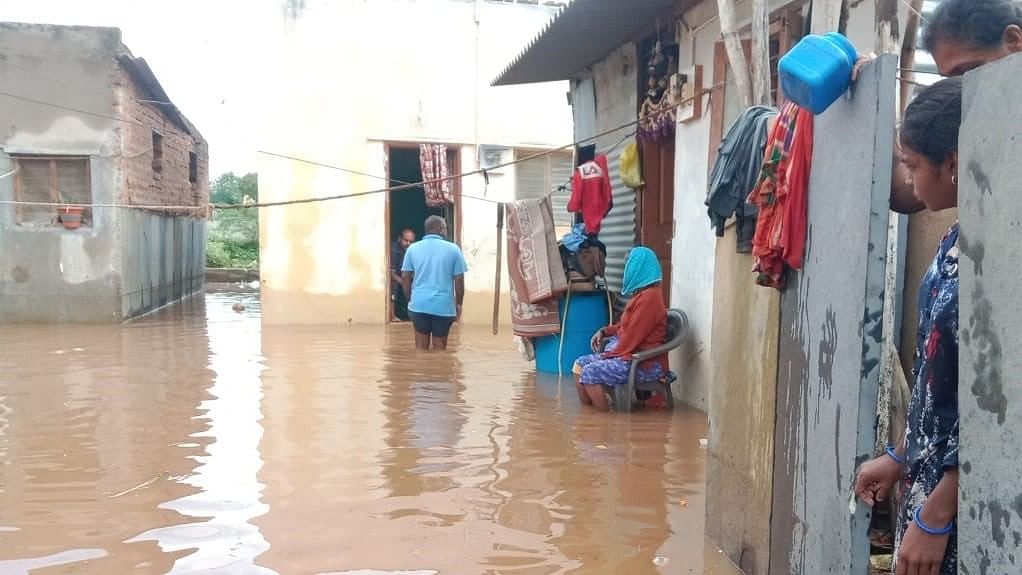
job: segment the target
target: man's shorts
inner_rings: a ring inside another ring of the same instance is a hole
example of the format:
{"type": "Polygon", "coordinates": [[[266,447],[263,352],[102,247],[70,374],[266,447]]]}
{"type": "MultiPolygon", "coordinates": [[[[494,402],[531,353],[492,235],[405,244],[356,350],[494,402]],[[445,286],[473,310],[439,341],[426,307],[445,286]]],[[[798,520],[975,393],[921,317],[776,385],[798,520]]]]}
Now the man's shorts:
{"type": "Polygon", "coordinates": [[[439,338],[444,338],[448,337],[451,328],[456,319],[455,317],[446,317],[409,311],[415,331],[420,334],[429,335],[439,338]]]}

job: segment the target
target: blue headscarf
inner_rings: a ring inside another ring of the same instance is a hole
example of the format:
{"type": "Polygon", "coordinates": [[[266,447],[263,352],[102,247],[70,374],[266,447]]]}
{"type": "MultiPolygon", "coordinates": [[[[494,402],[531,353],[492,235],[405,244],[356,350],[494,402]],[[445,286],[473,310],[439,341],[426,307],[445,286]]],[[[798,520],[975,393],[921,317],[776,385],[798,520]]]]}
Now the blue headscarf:
{"type": "Polygon", "coordinates": [[[626,259],[624,271],[622,295],[629,297],[646,287],[662,281],[662,271],[656,254],[650,248],[638,246],[632,249],[626,259]]]}

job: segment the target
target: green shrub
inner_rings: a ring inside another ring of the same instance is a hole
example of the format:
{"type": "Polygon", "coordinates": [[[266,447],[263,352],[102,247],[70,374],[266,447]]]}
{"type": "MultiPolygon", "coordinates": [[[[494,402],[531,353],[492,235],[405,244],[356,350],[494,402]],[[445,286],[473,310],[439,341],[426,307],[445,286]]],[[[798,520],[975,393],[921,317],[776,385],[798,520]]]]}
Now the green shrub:
{"type": "MultiPolygon", "coordinates": [[[[258,211],[254,209],[223,209],[216,211],[207,225],[207,267],[223,268],[227,267],[246,268],[258,268],[259,258],[259,238],[258,211]]],[[[258,197],[256,174],[250,174],[240,177],[228,172],[211,184],[211,198],[214,203],[235,205],[241,204],[246,196],[256,201],[258,197]]]]}

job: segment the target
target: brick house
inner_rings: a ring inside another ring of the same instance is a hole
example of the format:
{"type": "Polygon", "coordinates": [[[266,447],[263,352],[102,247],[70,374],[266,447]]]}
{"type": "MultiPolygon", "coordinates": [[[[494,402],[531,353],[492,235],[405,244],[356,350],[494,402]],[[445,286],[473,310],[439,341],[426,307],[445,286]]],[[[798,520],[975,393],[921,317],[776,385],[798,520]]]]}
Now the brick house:
{"type": "Polygon", "coordinates": [[[144,314],[201,291],[205,259],[205,207],[208,203],[208,148],[201,135],[170,100],[145,60],[134,56],[122,43],[119,29],[0,23],[0,125],[6,127],[0,135],[0,258],[0,322],[116,322],[144,314]],[[85,207],[80,228],[66,230],[59,213],[64,204],[85,207]]]}

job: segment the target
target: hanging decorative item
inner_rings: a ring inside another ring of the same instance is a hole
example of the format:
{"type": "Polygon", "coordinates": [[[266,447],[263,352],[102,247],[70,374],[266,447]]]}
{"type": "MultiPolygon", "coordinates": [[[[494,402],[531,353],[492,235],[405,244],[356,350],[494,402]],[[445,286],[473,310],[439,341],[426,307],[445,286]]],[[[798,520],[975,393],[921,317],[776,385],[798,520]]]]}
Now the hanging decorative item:
{"type": "Polygon", "coordinates": [[[642,141],[662,141],[674,136],[676,118],[675,109],[670,97],[669,85],[670,71],[675,65],[673,56],[665,57],[659,35],[647,64],[648,88],[643,102],[640,108],[637,136],[642,141]]]}

